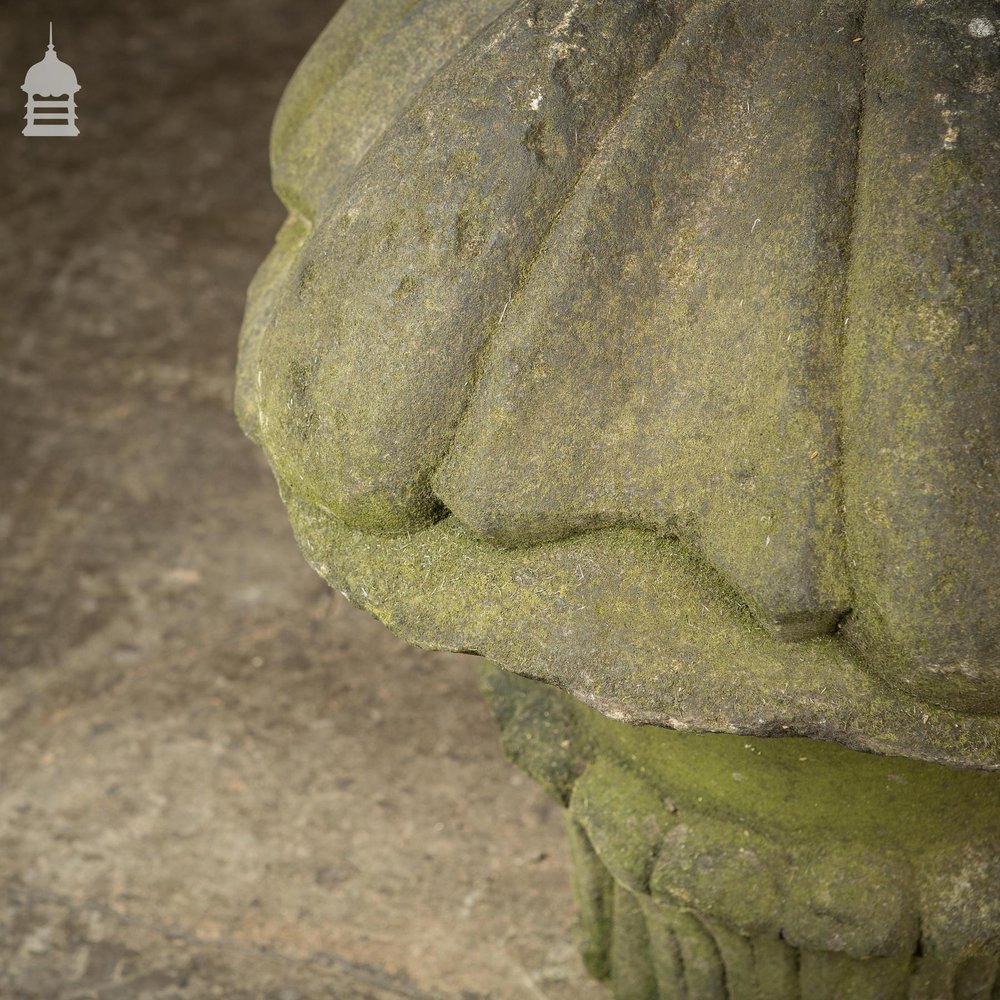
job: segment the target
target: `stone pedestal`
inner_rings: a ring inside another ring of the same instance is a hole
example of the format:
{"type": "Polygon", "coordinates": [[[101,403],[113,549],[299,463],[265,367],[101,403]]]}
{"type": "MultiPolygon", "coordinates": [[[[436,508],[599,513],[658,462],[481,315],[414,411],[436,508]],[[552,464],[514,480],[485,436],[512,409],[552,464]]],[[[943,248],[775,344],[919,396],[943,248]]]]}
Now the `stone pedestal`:
{"type": "Polygon", "coordinates": [[[508,755],[565,806],[584,961],[594,976],[609,980],[617,1000],[672,998],[750,1000],[865,1000],[877,998],[989,998],[1000,993],[1000,775],[851,751],[835,744],[799,738],[754,738],[725,734],[688,734],[612,721],[552,687],[486,666],[482,683],[508,755]]]}

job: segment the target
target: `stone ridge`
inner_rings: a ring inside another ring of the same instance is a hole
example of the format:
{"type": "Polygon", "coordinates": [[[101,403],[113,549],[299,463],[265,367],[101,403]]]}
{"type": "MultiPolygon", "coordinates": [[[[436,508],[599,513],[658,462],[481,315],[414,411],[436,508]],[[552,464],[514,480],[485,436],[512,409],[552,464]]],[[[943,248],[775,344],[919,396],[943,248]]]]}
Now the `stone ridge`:
{"type": "Polygon", "coordinates": [[[979,9],[968,0],[903,9],[888,0],[757,2],[396,0],[382,5],[347,2],[295,75],[274,124],[274,185],[292,213],[249,291],[236,400],[242,426],[268,453],[310,559],[336,581],[364,576],[362,558],[384,566],[391,580],[351,596],[421,643],[491,649],[504,664],[550,678],[607,710],[664,724],[758,732],[780,725],[864,747],[982,766],[997,763],[998,427],[996,400],[1000,284],[1000,122],[998,37],[970,31],[979,9]],[[384,561],[416,550],[393,536],[409,533],[477,564],[484,579],[462,583],[477,592],[517,561],[546,563],[557,550],[602,553],[598,577],[630,576],[634,616],[620,594],[591,591],[570,615],[529,590],[470,610],[457,581],[440,581],[437,611],[384,561]],[[726,607],[730,628],[711,633],[690,609],[679,618],[676,592],[689,592],[690,554],[703,561],[712,612],[726,607]],[[476,638],[501,605],[500,635],[476,638]],[[675,554],[651,567],[629,564],[651,552],[675,554]],[[558,639],[570,624],[588,643],[558,639]],[[670,687],[678,670],[697,690],[670,687]]]}
{"type": "Polygon", "coordinates": [[[967,715],[920,701],[889,687],[860,663],[847,644],[831,635],[791,644],[769,635],[712,570],[677,543],[637,529],[601,529],[568,540],[519,549],[500,549],[476,538],[453,517],[411,535],[389,537],[358,531],[285,491],[283,495],[298,543],[312,567],[354,604],[372,613],[403,639],[422,647],[477,653],[524,675],[547,681],[615,719],[691,731],[815,737],[860,750],[982,769],[1000,769],[1000,716],[967,715]]]}

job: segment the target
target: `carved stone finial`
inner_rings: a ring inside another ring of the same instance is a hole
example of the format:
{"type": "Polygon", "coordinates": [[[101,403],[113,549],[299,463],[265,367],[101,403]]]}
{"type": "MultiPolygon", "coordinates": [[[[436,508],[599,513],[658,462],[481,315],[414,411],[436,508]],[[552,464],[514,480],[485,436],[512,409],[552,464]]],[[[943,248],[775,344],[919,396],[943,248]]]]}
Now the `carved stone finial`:
{"type": "Polygon", "coordinates": [[[243,428],[267,451],[305,555],[325,578],[404,637],[422,645],[479,652],[510,670],[544,680],[618,720],[697,732],[806,737],[842,744],[845,763],[867,751],[931,764],[991,771],[1000,767],[1000,571],[1000,419],[998,415],[1000,285],[999,50],[993,23],[975,2],[916,5],[864,0],[673,0],[444,0],[347,2],[290,82],[273,129],[274,182],[290,216],[251,288],[242,340],[236,404],[243,428]]]}

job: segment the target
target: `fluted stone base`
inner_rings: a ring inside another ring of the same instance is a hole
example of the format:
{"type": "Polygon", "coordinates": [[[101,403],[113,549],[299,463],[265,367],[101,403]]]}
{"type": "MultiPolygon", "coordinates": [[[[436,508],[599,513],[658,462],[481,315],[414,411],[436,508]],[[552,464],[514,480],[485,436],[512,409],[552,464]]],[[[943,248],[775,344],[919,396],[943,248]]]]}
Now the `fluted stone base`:
{"type": "Polygon", "coordinates": [[[593,975],[609,981],[615,998],[866,1000],[1000,997],[1000,775],[859,753],[815,740],[690,734],[627,725],[607,719],[556,689],[486,665],[482,682],[508,754],[566,807],[584,961],[593,975]]]}
{"type": "Polygon", "coordinates": [[[866,1000],[883,997],[922,1000],[1000,997],[996,958],[983,955],[952,961],[907,954],[854,958],[842,952],[790,946],[779,934],[746,935],[683,905],[674,905],[643,891],[633,891],[614,878],[596,853],[581,824],[569,817],[569,837],[584,963],[593,976],[610,981],[614,996],[623,1000],[682,998],[689,1000],[782,1000],[866,1000]]]}

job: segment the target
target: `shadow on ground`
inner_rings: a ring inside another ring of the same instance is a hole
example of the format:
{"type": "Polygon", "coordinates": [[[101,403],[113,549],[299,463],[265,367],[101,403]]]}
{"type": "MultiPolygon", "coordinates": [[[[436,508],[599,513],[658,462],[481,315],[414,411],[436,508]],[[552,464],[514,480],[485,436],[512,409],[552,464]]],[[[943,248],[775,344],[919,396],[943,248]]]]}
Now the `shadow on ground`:
{"type": "Polygon", "coordinates": [[[0,635],[0,998],[474,998],[599,998],[571,947],[571,907],[559,812],[502,759],[468,658],[412,650],[320,584],[295,550],[272,480],[256,450],[240,437],[230,414],[231,377],[244,289],[283,215],[267,184],[267,129],[282,85],[333,6],[301,0],[144,5],[77,1],[50,10],[30,1],[0,10],[0,120],[5,131],[0,176],[0,284],[4,306],[0,375],[0,635]],[[22,139],[22,73],[43,54],[50,15],[59,52],[80,78],[78,140],[22,139]]]}

